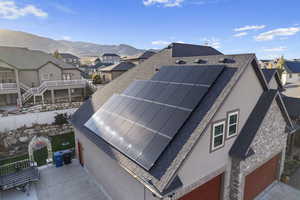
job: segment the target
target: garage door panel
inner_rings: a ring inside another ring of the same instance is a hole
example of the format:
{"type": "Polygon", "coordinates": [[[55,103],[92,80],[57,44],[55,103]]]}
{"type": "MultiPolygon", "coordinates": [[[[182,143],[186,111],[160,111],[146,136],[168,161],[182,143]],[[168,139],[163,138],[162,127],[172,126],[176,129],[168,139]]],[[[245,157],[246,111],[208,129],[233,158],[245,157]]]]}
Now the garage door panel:
{"type": "Polygon", "coordinates": [[[278,165],[280,157],[280,155],[277,155],[269,161],[257,169],[247,176],[246,177],[245,181],[244,200],[252,200],[265,189],[272,183],[277,179],[277,175],[278,165]]]}
{"type": "Polygon", "coordinates": [[[222,179],[223,175],[219,175],[206,183],[197,188],[180,199],[181,200],[220,200],[221,195],[221,191],[222,179]]]}

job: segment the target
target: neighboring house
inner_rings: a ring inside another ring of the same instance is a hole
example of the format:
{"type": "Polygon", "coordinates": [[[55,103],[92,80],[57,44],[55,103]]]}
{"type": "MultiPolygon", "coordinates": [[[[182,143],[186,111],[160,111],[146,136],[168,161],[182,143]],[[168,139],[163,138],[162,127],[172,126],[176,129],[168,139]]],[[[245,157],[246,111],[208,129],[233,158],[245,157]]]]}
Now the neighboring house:
{"type": "Polygon", "coordinates": [[[266,69],[271,69],[276,67],[276,60],[259,60],[258,62],[261,67],[261,68],[266,69]]]}
{"type": "Polygon", "coordinates": [[[131,56],[126,56],[122,57],[122,59],[121,60],[125,62],[131,62],[135,64],[139,64],[141,63],[155,54],[156,54],[156,52],[150,51],[146,51],[137,55],[131,56]]]}
{"type": "Polygon", "coordinates": [[[91,66],[95,65],[100,62],[101,62],[100,58],[97,56],[87,56],[85,57],[81,57],[80,60],[80,65],[81,65],[85,66],[83,65],[91,66]]]}
{"type": "Polygon", "coordinates": [[[284,65],[285,70],[282,75],[282,79],[283,85],[288,84],[300,84],[300,61],[298,60],[285,60],[284,65]]]}
{"type": "Polygon", "coordinates": [[[116,54],[112,53],[104,53],[101,57],[101,62],[107,64],[118,64],[120,61],[120,56],[116,54]]]}
{"type": "Polygon", "coordinates": [[[266,189],[271,184],[280,178],[283,168],[287,138],[293,127],[276,86],[270,86],[259,66],[254,54],[224,55],[212,47],[174,43],[97,91],[90,99],[83,104],[73,116],[71,121],[75,129],[76,145],[79,161],[113,200],[156,200],[160,199],[201,200],[251,200],[266,189]]]}
{"type": "Polygon", "coordinates": [[[57,59],[52,56],[41,51],[30,50],[26,48],[8,47],[0,47],[0,105],[17,105],[21,106],[27,102],[42,102],[53,103],[65,101],[71,101],[81,99],[85,96],[86,82],[82,79],[80,70],[74,66],[63,62],[61,60],[57,59]]]}
{"type": "Polygon", "coordinates": [[[59,54],[61,58],[65,63],[70,64],[76,67],[79,67],[80,63],[80,58],[72,54],[68,53],[59,53],[59,54]]]}
{"type": "Polygon", "coordinates": [[[300,98],[291,97],[283,95],[282,95],[284,103],[285,103],[287,110],[293,122],[296,129],[296,132],[293,134],[288,138],[288,148],[287,150],[289,155],[292,156],[298,156],[296,157],[300,158],[300,98]]]}
{"type": "Polygon", "coordinates": [[[135,64],[130,62],[120,62],[122,63],[112,65],[105,67],[99,69],[100,75],[103,82],[108,82],[113,80],[121,75],[132,68],[135,67],[135,64]]]}

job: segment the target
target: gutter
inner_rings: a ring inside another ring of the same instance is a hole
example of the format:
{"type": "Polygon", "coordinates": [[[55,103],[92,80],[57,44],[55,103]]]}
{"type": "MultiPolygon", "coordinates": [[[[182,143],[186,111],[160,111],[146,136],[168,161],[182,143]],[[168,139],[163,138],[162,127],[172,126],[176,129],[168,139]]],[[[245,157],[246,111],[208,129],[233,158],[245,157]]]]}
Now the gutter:
{"type": "Polygon", "coordinates": [[[154,184],[150,184],[148,181],[144,180],[141,178],[137,176],[131,171],[122,165],[122,168],[126,170],[130,175],[141,183],[157,197],[162,200],[163,198],[164,200],[164,196],[162,195],[161,194],[157,188],[154,188],[156,187],[152,185],[154,184]]]}

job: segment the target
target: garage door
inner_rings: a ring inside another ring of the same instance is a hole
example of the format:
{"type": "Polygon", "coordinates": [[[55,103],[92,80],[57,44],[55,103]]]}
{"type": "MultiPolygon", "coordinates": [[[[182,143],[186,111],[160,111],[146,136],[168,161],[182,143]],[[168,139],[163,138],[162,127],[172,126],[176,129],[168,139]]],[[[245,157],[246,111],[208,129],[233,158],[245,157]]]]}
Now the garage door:
{"type": "Polygon", "coordinates": [[[202,185],[198,188],[197,188],[180,199],[181,200],[220,200],[221,195],[221,191],[222,179],[223,175],[219,175],[203,185],[202,185]]]}
{"type": "Polygon", "coordinates": [[[280,154],[279,154],[263,165],[247,176],[246,177],[245,183],[244,200],[252,200],[272,183],[277,179],[277,173],[278,165],[280,157],[280,154]]]}

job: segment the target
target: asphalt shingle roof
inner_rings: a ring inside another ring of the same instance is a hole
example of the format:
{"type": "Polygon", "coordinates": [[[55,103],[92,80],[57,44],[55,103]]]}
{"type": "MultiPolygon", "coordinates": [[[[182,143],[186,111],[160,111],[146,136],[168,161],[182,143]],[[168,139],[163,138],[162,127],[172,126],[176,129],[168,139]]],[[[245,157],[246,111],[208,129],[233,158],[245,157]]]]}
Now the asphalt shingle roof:
{"type": "MultiPolygon", "coordinates": [[[[130,171],[142,180],[153,185],[158,191],[163,192],[178,168],[196,143],[201,134],[194,132],[196,128],[204,131],[212,117],[211,113],[217,111],[218,106],[221,106],[222,102],[234,86],[240,76],[250,64],[255,58],[254,54],[231,55],[195,56],[181,57],[180,59],[185,61],[187,65],[195,64],[194,61],[198,59],[204,60],[206,65],[224,65],[226,66],[223,72],[219,77],[208,93],[199,104],[190,117],[177,134],[166,149],[161,155],[150,171],[146,171],[141,167],[111,146],[98,136],[86,128],[83,124],[115,93],[122,93],[135,79],[148,80],[154,75],[157,67],[171,65],[176,66],[176,61],[178,58],[172,56],[172,48],[166,48],[153,56],[138,66],[114,80],[101,89],[96,92],[89,100],[84,103],[72,117],[72,123],[76,129],[83,133],[101,149],[128,171],[130,171]],[[225,58],[235,62],[225,63],[219,63],[225,58]]],[[[194,50],[194,45],[190,47],[194,50]]]]}
{"type": "Polygon", "coordinates": [[[41,51],[34,50],[30,50],[26,48],[14,47],[5,47],[1,46],[0,49],[0,59],[8,64],[13,66],[20,70],[25,70],[30,69],[35,70],[48,63],[51,62],[55,64],[64,69],[78,69],[72,65],[65,63],[62,61],[53,57],[53,56],[41,51]]]}
{"type": "Polygon", "coordinates": [[[74,59],[78,59],[80,58],[72,54],[68,53],[59,53],[59,55],[63,58],[69,58],[74,59]]]}
{"type": "Polygon", "coordinates": [[[282,112],[285,119],[290,127],[293,128],[293,125],[286,110],[285,106],[282,100],[278,90],[272,90],[265,91],[261,96],[242,129],[229,152],[230,156],[242,159],[246,158],[254,153],[250,147],[269,109],[274,100],[276,100],[282,112]]]}
{"type": "Polygon", "coordinates": [[[100,71],[107,71],[105,72],[114,71],[126,71],[134,67],[136,65],[130,62],[122,62],[117,64],[116,64],[101,68],[100,71]]]}
{"type": "Polygon", "coordinates": [[[285,63],[285,67],[287,71],[287,72],[292,73],[300,73],[300,61],[290,61],[286,60],[285,63]]]}
{"type": "Polygon", "coordinates": [[[121,57],[119,55],[112,53],[105,53],[101,56],[108,56],[117,57],[121,57]]]}
{"type": "Polygon", "coordinates": [[[168,47],[171,48],[172,48],[172,57],[185,57],[198,56],[217,55],[223,55],[222,53],[215,49],[209,46],[193,45],[189,44],[177,43],[173,43],[168,47]]]}
{"type": "Polygon", "coordinates": [[[300,99],[298,98],[289,97],[284,95],[282,95],[282,98],[286,106],[286,108],[289,114],[292,118],[300,118],[300,99]]]}
{"type": "Polygon", "coordinates": [[[267,82],[269,83],[272,78],[273,78],[277,71],[276,69],[262,69],[262,71],[265,77],[267,82]]]}

